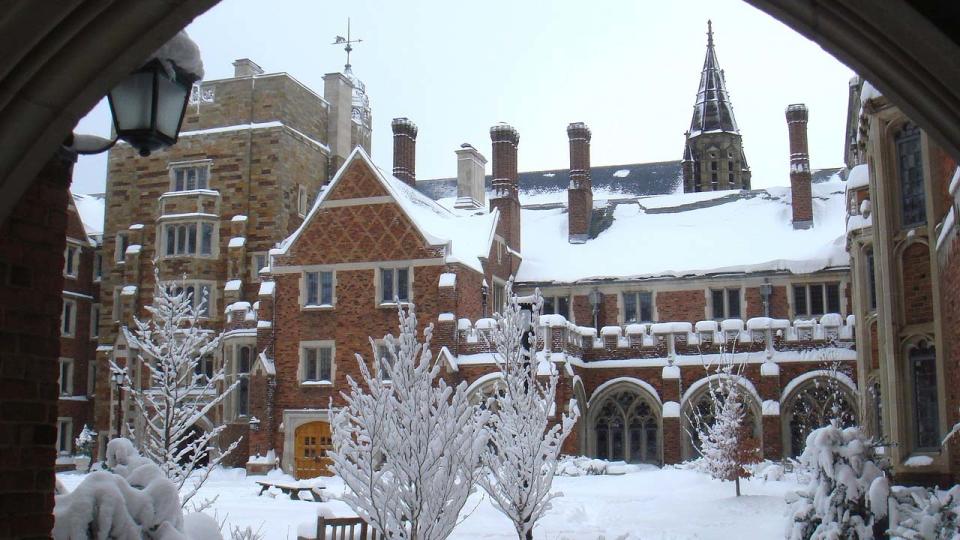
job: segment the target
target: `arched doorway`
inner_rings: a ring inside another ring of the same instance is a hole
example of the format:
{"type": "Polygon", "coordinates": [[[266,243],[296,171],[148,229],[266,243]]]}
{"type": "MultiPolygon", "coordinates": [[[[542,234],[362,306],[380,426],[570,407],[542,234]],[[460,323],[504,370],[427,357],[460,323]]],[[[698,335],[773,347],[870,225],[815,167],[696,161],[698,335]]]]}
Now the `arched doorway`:
{"type": "Polygon", "coordinates": [[[588,429],[589,447],[593,449],[593,455],[600,459],[638,463],[661,464],[661,429],[659,403],[640,387],[629,383],[622,383],[604,391],[591,406],[588,416],[588,429]]]}
{"type": "Polygon", "coordinates": [[[801,454],[805,446],[807,436],[814,430],[827,425],[834,419],[838,420],[841,427],[849,427],[857,424],[857,413],[853,391],[846,383],[828,375],[818,375],[803,382],[790,391],[783,403],[781,419],[785,456],[795,457],[801,454]]]}
{"type": "Polygon", "coordinates": [[[304,424],[296,428],[295,435],[295,467],[294,474],[297,479],[311,478],[319,476],[333,476],[330,467],[332,460],[327,456],[332,447],[331,428],[328,422],[317,421],[304,424]]]}

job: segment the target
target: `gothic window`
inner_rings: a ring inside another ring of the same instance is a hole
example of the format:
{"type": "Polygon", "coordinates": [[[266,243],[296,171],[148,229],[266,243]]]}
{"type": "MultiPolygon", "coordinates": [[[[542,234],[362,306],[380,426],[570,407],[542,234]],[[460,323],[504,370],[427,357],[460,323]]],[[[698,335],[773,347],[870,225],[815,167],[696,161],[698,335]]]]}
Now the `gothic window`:
{"type": "Polygon", "coordinates": [[[210,317],[210,308],[213,301],[211,284],[206,282],[184,282],[182,286],[178,285],[168,292],[171,294],[178,295],[185,292],[188,300],[194,309],[198,311],[198,317],[210,317]]]}
{"type": "Polygon", "coordinates": [[[793,285],[794,305],[795,316],[817,316],[829,313],[841,313],[839,286],[838,283],[818,283],[814,284],[793,285]]]}
{"type": "Polygon", "coordinates": [[[875,264],[874,251],[872,247],[869,247],[866,254],[867,268],[867,277],[869,305],[869,310],[875,310],[877,306],[876,277],[875,270],[875,264]]]}
{"type": "Polygon", "coordinates": [[[249,378],[251,366],[252,354],[252,350],[250,346],[240,346],[236,348],[237,353],[236,366],[239,383],[237,389],[236,401],[237,405],[237,416],[245,416],[249,414],[249,378]]]}
{"type": "Polygon", "coordinates": [[[919,127],[909,122],[894,137],[896,149],[898,174],[900,182],[901,226],[905,228],[920,225],[926,223],[922,157],[921,156],[921,140],[919,127]]]}
{"type": "Polygon", "coordinates": [[[200,376],[200,380],[197,382],[201,385],[206,384],[206,382],[213,378],[214,370],[214,358],[208,354],[197,359],[197,361],[194,365],[194,371],[196,375],[200,376]]]}
{"type": "Polygon", "coordinates": [[[391,304],[396,301],[403,302],[410,302],[410,280],[411,272],[409,268],[382,268],[379,270],[380,278],[380,302],[383,304],[391,304]]]}
{"type": "Polygon", "coordinates": [[[857,424],[854,401],[840,381],[832,377],[818,377],[804,384],[788,398],[784,418],[787,423],[785,430],[789,439],[787,453],[791,457],[799,456],[805,446],[807,437],[813,430],[827,425],[835,418],[843,428],[857,424]]]}
{"type": "Polygon", "coordinates": [[[117,232],[115,239],[115,262],[123,264],[126,250],[129,245],[129,236],[127,232],[117,232]]]}
{"type": "Polygon", "coordinates": [[[741,290],[738,288],[731,288],[727,289],[710,289],[713,318],[717,320],[741,318],[741,290]]]}
{"type": "Polygon", "coordinates": [[[910,349],[908,353],[909,371],[911,382],[911,404],[913,411],[913,450],[926,451],[937,451],[940,446],[941,437],[939,426],[937,375],[935,347],[926,342],[922,342],[910,349]]]}
{"type": "Polygon", "coordinates": [[[629,292],[623,294],[624,316],[624,323],[652,322],[653,318],[653,296],[652,292],[647,291],[645,292],[629,292]]]}
{"type": "Polygon", "coordinates": [[[568,296],[544,296],[543,301],[542,314],[555,314],[563,316],[565,319],[569,320],[570,316],[570,312],[569,308],[570,304],[568,296]]]}
{"type": "Polygon", "coordinates": [[[164,253],[166,257],[185,256],[213,256],[213,242],[215,227],[214,223],[200,221],[202,222],[176,223],[171,223],[163,225],[164,235],[164,253]]]}
{"type": "Polygon", "coordinates": [[[596,454],[598,458],[618,461],[656,463],[660,463],[660,434],[659,421],[649,401],[634,389],[623,389],[606,397],[599,405],[600,409],[594,420],[594,432],[596,444],[596,454]]]}
{"type": "Polygon", "coordinates": [[[882,439],[884,431],[883,426],[883,416],[882,393],[880,382],[875,382],[870,386],[868,398],[872,409],[873,433],[876,438],[882,439]]]}
{"type": "Polygon", "coordinates": [[[209,164],[206,163],[198,165],[192,165],[176,166],[171,168],[171,191],[185,191],[208,188],[209,164]]]}
{"type": "Polygon", "coordinates": [[[309,343],[302,346],[301,349],[302,367],[301,372],[301,381],[305,383],[321,383],[330,384],[333,379],[333,367],[334,349],[332,344],[309,343]]]}
{"type": "Polygon", "coordinates": [[[318,271],[304,273],[304,306],[322,306],[326,307],[333,306],[334,302],[334,273],[331,271],[318,271]]]}
{"type": "Polygon", "coordinates": [[[72,245],[68,243],[64,253],[65,261],[63,275],[72,278],[77,278],[80,264],[79,257],[80,257],[81,249],[77,246],[72,245]]]}

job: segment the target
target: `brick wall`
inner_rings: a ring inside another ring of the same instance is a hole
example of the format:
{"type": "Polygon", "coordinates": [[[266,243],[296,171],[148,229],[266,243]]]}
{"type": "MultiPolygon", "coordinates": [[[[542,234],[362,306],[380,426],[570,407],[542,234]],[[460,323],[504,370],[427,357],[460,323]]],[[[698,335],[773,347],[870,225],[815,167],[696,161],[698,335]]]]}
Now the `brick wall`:
{"type": "Polygon", "coordinates": [[[655,303],[657,311],[657,319],[661,321],[698,321],[704,319],[705,309],[705,297],[702,288],[693,290],[660,292],[656,294],[655,303]]]}
{"type": "Polygon", "coordinates": [[[0,538],[47,537],[53,526],[55,442],[56,438],[58,358],[63,280],[64,249],[67,220],[68,189],[72,173],[73,156],[59,154],[52,157],[0,227],[0,377],[0,483],[0,538]]]}
{"type": "Polygon", "coordinates": [[[914,243],[907,247],[902,253],[903,277],[903,308],[904,320],[906,324],[916,324],[933,321],[933,304],[931,282],[929,248],[923,243],[914,243]]]}

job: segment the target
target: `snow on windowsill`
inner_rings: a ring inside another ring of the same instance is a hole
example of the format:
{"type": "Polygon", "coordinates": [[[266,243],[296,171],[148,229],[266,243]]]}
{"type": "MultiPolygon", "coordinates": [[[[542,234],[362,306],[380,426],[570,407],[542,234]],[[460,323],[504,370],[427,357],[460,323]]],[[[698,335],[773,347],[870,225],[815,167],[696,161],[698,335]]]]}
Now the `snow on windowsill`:
{"type": "Polygon", "coordinates": [[[331,310],[335,309],[335,306],[331,304],[310,304],[308,305],[303,305],[301,309],[304,311],[320,311],[331,310]]]}
{"type": "Polygon", "coordinates": [[[906,467],[924,467],[932,465],[934,461],[931,456],[923,455],[913,455],[905,461],[903,465],[906,467]]]}
{"type": "Polygon", "coordinates": [[[378,304],[378,308],[397,308],[398,306],[403,307],[407,307],[411,305],[413,301],[401,301],[399,304],[395,302],[382,302],[378,304]]]}
{"type": "Polygon", "coordinates": [[[333,386],[332,382],[328,380],[310,380],[306,381],[301,381],[301,386],[310,387],[322,387],[333,386]]]}
{"type": "Polygon", "coordinates": [[[219,197],[221,193],[217,190],[200,188],[202,189],[182,190],[171,190],[160,195],[161,199],[169,197],[183,197],[197,195],[203,195],[219,197]]]}

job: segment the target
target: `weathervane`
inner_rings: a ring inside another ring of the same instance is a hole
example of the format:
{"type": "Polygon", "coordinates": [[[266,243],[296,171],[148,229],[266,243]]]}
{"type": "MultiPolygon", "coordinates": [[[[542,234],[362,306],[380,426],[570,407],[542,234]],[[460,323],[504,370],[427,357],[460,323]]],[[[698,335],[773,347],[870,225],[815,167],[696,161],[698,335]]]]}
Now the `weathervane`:
{"type": "Polygon", "coordinates": [[[335,41],[332,45],[338,45],[342,44],[345,45],[344,49],[347,56],[347,61],[345,65],[345,70],[349,71],[351,69],[350,58],[350,54],[353,49],[352,44],[362,42],[362,39],[351,39],[350,23],[350,19],[348,16],[348,29],[346,38],[337,34],[335,41]]]}

